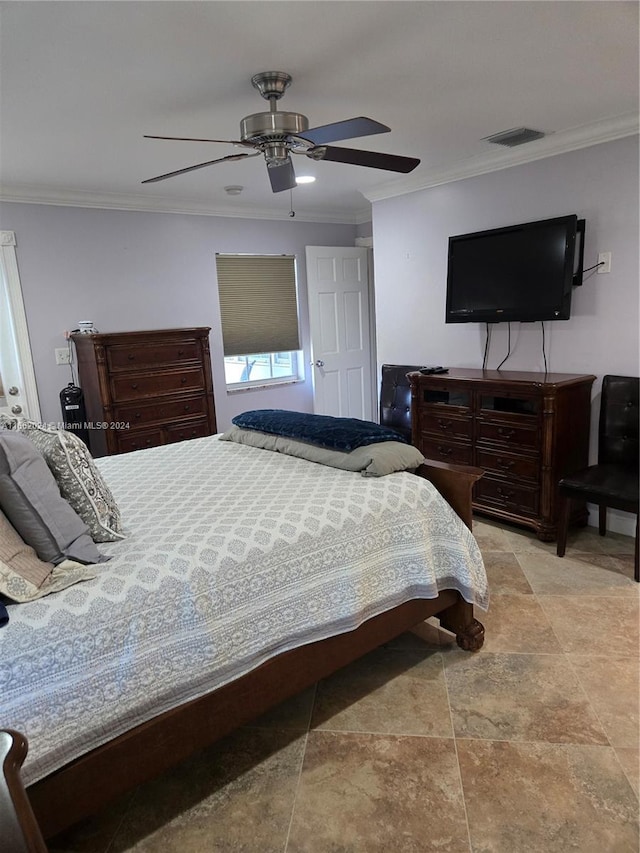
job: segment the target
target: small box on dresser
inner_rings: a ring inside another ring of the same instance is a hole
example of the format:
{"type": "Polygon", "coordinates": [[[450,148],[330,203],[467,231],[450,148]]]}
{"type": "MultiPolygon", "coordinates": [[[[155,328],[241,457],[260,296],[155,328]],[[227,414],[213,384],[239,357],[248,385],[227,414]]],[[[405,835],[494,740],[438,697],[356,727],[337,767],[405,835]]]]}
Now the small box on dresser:
{"type": "MultiPolygon", "coordinates": [[[[473,509],[484,514],[532,528],[541,540],[554,540],[557,534],[558,512],[557,486],[560,478],[588,465],[592,375],[561,374],[456,368],[443,375],[411,373],[412,397],[412,441],[427,458],[476,466],[486,471],[474,488],[473,509]]],[[[578,523],[586,521],[585,506],[577,508],[573,520],[578,523]]]]}
{"type": "Polygon", "coordinates": [[[84,393],[91,453],[95,457],[125,452],[216,433],[216,426],[208,327],[187,328],[108,333],[76,334],[72,336],[77,352],[79,381],[84,393]]]}

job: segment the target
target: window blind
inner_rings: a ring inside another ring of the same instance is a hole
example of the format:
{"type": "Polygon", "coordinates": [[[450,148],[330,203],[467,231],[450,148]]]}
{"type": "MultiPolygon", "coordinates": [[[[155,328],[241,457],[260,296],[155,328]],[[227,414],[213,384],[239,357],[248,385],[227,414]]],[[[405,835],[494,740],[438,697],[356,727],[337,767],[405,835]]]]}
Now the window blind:
{"type": "Polygon", "coordinates": [[[294,256],[242,255],[216,254],[216,260],[224,352],[225,356],[261,353],[294,351],[300,349],[294,256]]]}

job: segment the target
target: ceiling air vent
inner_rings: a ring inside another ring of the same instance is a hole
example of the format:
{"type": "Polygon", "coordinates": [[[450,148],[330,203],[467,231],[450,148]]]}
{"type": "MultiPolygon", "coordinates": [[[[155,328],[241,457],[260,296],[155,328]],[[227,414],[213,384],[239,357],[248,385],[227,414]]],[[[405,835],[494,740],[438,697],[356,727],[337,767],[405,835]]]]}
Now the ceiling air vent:
{"type": "Polygon", "coordinates": [[[546,133],[528,128],[522,127],[508,130],[484,138],[485,141],[508,147],[515,147],[544,137],[546,133]]]}

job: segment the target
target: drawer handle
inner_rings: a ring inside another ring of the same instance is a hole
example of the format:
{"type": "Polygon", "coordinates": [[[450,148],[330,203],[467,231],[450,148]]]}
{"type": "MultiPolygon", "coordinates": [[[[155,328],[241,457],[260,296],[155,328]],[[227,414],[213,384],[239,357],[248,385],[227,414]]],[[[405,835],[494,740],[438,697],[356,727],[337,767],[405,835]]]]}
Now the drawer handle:
{"type": "Polygon", "coordinates": [[[497,490],[498,494],[506,500],[511,500],[513,497],[515,493],[511,490],[505,490],[498,486],[497,490]]]}
{"type": "Polygon", "coordinates": [[[150,445],[152,441],[153,440],[149,438],[146,440],[146,444],[149,445],[150,445]]]}
{"type": "Polygon", "coordinates": [[[178,352],[179,357],[184,355],[184,351],[185,350],[181,349],[178,352]]]}
{"type": "Polygon", "coordinates": [[[445,447],[441,446],[438,446],[437,449],[441,456],[449,456],[453,453],[452,448],[445,447]]]}
{"type": "Polygon", "coordinates": [[[444,431],[449,430],[451,430],[452,425],[451,421],[440,419],[438,419],[437,422],[440,429],[444,431]]]}
{"type": "Polygon", "coordinates": [[[141,414],[140,412],[136,412],[134,416],[136,419],[140,419],[141,418],[141,414]]]}
{"type": "Polygon", "coordinates": [[[131,386],[132,389],[134,390],[138,389],[139,385],[138,383],[132,383],[131,386]]]}
{"type": "Polygon", "coordinates": [[[506,461],[499,457],[496,461],[496,465],[503,470],[508,471],[512,469],[514,465],[514,460],[508,460],[506,461]]]}
{"type": "Polygon", "coordinates": [[[499,427],[498,430],[498,434],[506,438],[509,438],[515,435],[515,430],[511,428],[499,427]]]}
{"type": "Polygon", "coordinates": [[[135,357],[135,355],[131,353],[127,355],[128,360],[133,361],[135,357]]]}
{"type": "Polygon", "coordinates": [[[185,384],[187,381],[187,377],[181,377],[181,384],[185,384]]]}

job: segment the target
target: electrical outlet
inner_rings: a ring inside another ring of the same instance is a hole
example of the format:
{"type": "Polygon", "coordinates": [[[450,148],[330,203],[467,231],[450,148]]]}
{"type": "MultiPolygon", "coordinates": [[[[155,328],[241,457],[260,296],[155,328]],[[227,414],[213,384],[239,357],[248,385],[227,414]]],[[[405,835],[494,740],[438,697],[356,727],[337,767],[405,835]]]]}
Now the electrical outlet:
{"type": "Polygon", "coordinates": [[[600,274],[610,273],[611,269],[611,252],[601,252],[598,256],[598,264],[602,264],[597,268],[597,273],[600,274]]]}
{"type": "Polygon", "coordinates": [[[56,364],[59,365],[66,365],[71,363],[70,354],[68,346],[63,348],[57,348],[54,350],[55,354],[56,364]]]}

